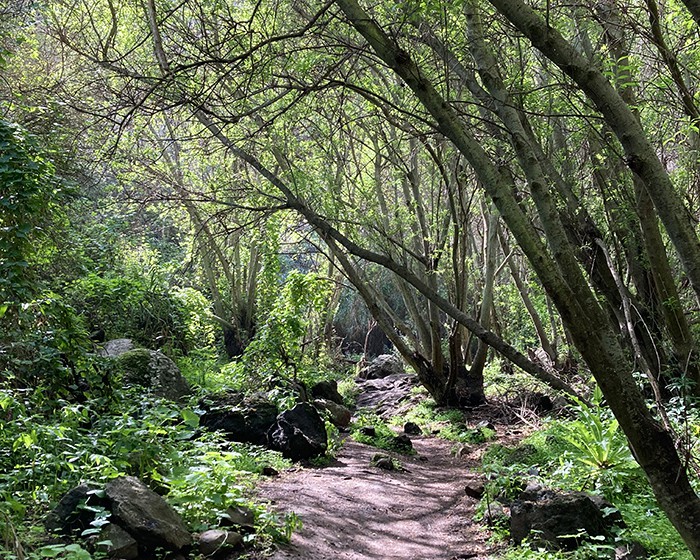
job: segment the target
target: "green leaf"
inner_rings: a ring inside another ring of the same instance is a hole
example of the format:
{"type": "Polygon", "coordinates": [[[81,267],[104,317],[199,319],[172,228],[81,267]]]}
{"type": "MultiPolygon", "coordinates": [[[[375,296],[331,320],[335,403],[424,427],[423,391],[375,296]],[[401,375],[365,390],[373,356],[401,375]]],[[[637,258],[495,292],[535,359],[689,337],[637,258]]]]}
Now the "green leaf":
{"type": "Polygon", "coordinates": [[[180,412],[184,422],[188,427],[195,428],[199,426],[200,421],[200,417],[190,409],[182,409],[180,412]]]}

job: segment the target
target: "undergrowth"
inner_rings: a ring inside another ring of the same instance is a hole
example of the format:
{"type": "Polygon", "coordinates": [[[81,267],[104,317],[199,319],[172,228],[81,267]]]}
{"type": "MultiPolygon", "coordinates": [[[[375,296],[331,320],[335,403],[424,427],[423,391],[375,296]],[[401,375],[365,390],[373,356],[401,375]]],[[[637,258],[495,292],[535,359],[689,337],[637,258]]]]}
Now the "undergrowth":
{"type": "MultiPolygon", "coordinates": [[[[488,502],[499,501],[506,505],[515,500],[530,480],[553,489],[581,491],[602,495],[620,511],[626,524],[625,528],[615,528],[611,542],[589,542],[574,552],[554,552],[531,548],[529,543],[509,549],[501,558],[505,560],[583,560],[614,557],[614,547],[639,542],[649,553],[649,558],[655,560],[690,560],[690,555],[676,531],[657,505],[643,472],[633,459],[615,419],[603,402],[600,392],[596,391],[593,396],[593,408],[580,403],[574,410],[576,417],[570,420],[561,419],[549,421],[539,430],[514,447],[506,447],[498,444],[491,446],[483,456],[482,469],[487,478],[486,495],[477,508],[477,516],[484,516],[488,502]]],[[[507,538],[507,531],[496,530],[496,537],[507,538]]]]}
{"type": "Polygon", "coordinates": [[[496,432],[486,427],[469,427],[466,423],[463,411],[456,409],[438,407],[434,399],[426,396],[423,400],[404,414],[392,418],[390,424],[402,428],[406,422],[412,422],[418,425],[424,434],[430,434],[445,440],[461,443],[483,443],[494,438],[496,432]]]}
{"type": "Polygon", "coordinates": [[[413,454],[416,452],[412,448],[408,448],[397,440],[397,435],[382,418],[376,414],[371,412],[364,411],[357,414],[351,428],[351,435],[356,441],[382,449],[393,451],[405,454],[413,454]],[[373,429],[373,433],[368,433],[367,429],[373,429]]]}
{"type": "MultiPolygon", "coordinates": [[[[43,517],[67,490],[85,481],[101,484],[121,475],[137,476],[166,497],[194,531],[216,526],[221,515],[229,506],[245,504],[256,512],[257,538],[262,543],[285,539],[299,522],[294,517],[280,518],[253,501],[251,491],[257,478],[266,465],[280,471],[290,465],[279,453],[254,446],[230,443],[215,433],[200,433],[199,417],[192,408],[132,391],[118,391],[110,396],[81,403],[59,401],[49,408],[37,403],[32,394],[23,390],[0,390],[0,558],[7,560],[59,556],[56,548],[46,548],[45,535],[41,526],[43,517]]],[[[77,545],[59,550],[61,557],[83,558],[87,552],[77,545]]]]}

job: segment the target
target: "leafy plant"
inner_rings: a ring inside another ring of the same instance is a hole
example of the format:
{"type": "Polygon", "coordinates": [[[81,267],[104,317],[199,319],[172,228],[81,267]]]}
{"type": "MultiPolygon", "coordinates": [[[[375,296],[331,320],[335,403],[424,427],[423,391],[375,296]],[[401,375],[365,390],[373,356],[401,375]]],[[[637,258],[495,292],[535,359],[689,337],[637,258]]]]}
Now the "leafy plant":
{"type": "Polygon", "coordinates": [[[38,550],[36,555],[40,558],[62,558],[66,560],[92,560],[92,554],[78,544],[54,544],[45,546],[38,550]]]}
{"type": "Polygon", "coordinates": [[[58,203],[64,193],[65,185],[56,177],[54,165],[40,148],[36,139],[18,125],[0,119],[0,206],[0,305],[17,304],[31,300],[36,293],[32,276],[32,261],[36,258],[41,240],[46,237],[45,227],[60,210],[58,203]]]}
{"type": "Polygon", "coordinates": [[[195,311],[186,309],[189,299],[177,297],[153,269],[149,274],[128,273],[121,271],[99,275],[91,273],[74,281],[67,290],[68,296],[77,310],[84,318],[92,330],[103,329],[106,338],[132,338],[140,344],[150,348],[157,348],[167,344],[181,351],[187,351],[193,334],[190,330],[190,322],[195,311]]]}
{"type": "Polygon", "coordinates": [[[320,377],[318,364],[321,359],[321,349],[313,340],[321,325],[321,321],[325,314],[331,291],[331,284],[326,278],[314,273],[302,273],[293,269],[280,285],[279,256],[271,250],[278,246],[272,241],[268,241],[269,245],[263,268],[258,306],[257,332],[237,364],[230,366],[231,374],[250,390],[277,390],[281,399],[295,392],[297,382],[308,382],[320,377]]]}
{"type": "Polygon", "coordinates": [[[639,479],[641,475],[639,469],[630,452],[625,437],[621,432],[617,421],[602,403],[602,395],[597,388],[592,397],[592,408],[580,402],[576,410],[578,417],[574,422],[560,424],[560,434],[572,447],[563,458],[559,471],[563,475],[571,476],[570,470],[579,471],[574,475],[581,480],[580,489],[592,489],[604,493],[609,498],[626,490],[628,484],[639,479]]]}

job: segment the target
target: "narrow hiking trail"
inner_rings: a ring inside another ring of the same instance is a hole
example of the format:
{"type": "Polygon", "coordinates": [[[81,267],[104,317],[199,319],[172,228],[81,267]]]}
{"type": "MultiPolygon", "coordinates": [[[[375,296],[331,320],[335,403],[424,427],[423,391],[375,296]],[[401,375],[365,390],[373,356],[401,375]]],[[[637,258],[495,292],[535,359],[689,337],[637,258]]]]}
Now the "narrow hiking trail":
{"type": "MultiPolygon", "coordinates": [[[[347,439],[333,463],[326,467],[310,468],[298,467],[264,483],[258,489],[259,498],[270,501],[279,513],[294,512],[302,521],[304,527],[293,535],[290,545],[279,549],[271,556],[272,560],[451,560],[464,559],[487,560],[500,546],[487,543],[490,534],[473,520],[478,501],[465,495],[465,484],[477,478],[481,457],[487,447],[496,442],[510,445],[522,438],[529,429],[514,415],[497,406],[486,405],[465,413],[469,427],[487,419],[494,427],[497,435],[494,441],[482,444],[463,445],[429,436],[410,436],[417,455],[407,456],[388,452],[347,439]],[[370,465],[371,458],[378,452],[390,455],[399,461],[404,471],[386,471],[370,465]]],[[[405,412],[425,397],[414,393],[415,376],[399,374],[382,379],[357,382],[361,392],[357,400],[359,407],[375,412],[386,419],[405,412]]]]}
{"type": "Polygon", "coordinates": [[[259,496],[272,502],[279,512],[294,512],[302,519],[303,528],[294,534],[290,545],[277,550],[271,558],[275,560],[351,560],[374,559],[450,560],[467,559],[486,560],[496,547],[487,543],[488,535],[472,520],[477,500],[465,496],[464,485],[474,475],[483,446],[456,458],[452,453],[453,443],[432,437],[416,436],[411,439],[418,454],[413,456],[392,455],[400,461],[406,471],[385,471],[369,465],[377,449],[348,439],[332,465],[321,468],[303,468],[285,473],[260,487],[259,496]]]}

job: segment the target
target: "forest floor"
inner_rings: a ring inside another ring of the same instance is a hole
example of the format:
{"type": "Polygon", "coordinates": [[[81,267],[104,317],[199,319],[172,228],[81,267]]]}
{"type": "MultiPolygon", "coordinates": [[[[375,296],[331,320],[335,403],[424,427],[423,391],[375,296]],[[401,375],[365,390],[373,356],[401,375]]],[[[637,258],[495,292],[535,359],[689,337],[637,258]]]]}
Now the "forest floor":
{"type": "Polygon", "coordinates": [[[299,467],[263,484],[259,489],[259,497],[272,503],[278,513],[293,512],[302,520],[303,528],[294,534],[289,545],[275,551],[271,560],[397,560],[401,559],[424,560],[490,559],[503,545],[489,543],[490,533],[473,519],[478,501],[465,495],[465,483],[479,477],[478,470],[481,456],[486,448],[496,442],[509,445],[523,437],[524,427],[498,423],[498,414],[487,406],[470,423],[488,418],[496,426],[497,438],[489,443],[464,445],[428,436],[411,436],[416,455],[407,456],[385,451],[347,439],[332,463],[324,467],[299,467]],[[377,453],[387,454],[399,461],[404,470],[386,471],[370,465],[371,459],[377,453]]]}

